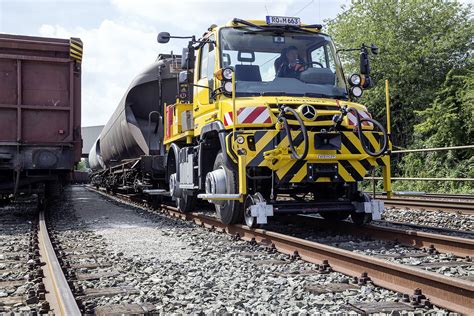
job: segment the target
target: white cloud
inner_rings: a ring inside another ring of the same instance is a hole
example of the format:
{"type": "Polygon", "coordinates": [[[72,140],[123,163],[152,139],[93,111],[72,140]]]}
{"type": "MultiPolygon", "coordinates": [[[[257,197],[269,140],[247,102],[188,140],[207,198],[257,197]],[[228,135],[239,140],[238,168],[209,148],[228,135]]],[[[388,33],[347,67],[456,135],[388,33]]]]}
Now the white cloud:
{"type": "MultiPolygon", "coordinates": [[[[211,23],[224,23],[235,17],[243,17],[247,18],[251,15],[258,17],[265,15],[265,2],[243,2],[238,6],[234,6],[229,12],[230,2],[216,2],[180,1],[168,2],[164,5],[154,1],[140,0],[134,1],[112,0],[112,4],[120,14],[117,18],[103,20],[98,27],[87,29],[80,27],[67,29],[59,25],[43,24],[38,31],[41,36],[67,38],[72,36],[81,38],[84,44],[84,53],[82,69],[82,126],[98,125],[105,124],[115,109],[132,79],[147,65],[155,60],[159,52],[168,53],[172,50],[179,54],[187,42],[176,40],[164,45],[160,45],[155,41],[158,31],[168,31],[176,35],[190,34],[201,35],[211,23]]],[[[277,2],[267,6],[275,14],[283,14],[290,2],[277,2]]]]}
{"type": "MultiPolygon", "coordinates": [[[[172,50],[178,54],[187,43],[183,40],[173,40],[162,46],[156,42],[156,34],[161,31],[167,31],[174,35],[192,35],[201,36],[211,24],[224,24],[235,17],[246,19],[263,19],[267,14],[276,15],[291,15],[298,11],[304,22],[313,23],[317,0],[309,4],[307,0],[245,1],[236,2],[231,0],[219,1],[214,0],[208,1],[179,0],[171,1],[136,0],[110,0],[113,8],[109,15],[94,28],[74,27],[66,28],[60,25],[44,24],[39,28],[39,35],[51,37],[80,37],[84,43],[82,103],[82,126],[99,125],[105,124],[117,106],[130,82],[142,69],[155,60],[159,52],[168,53],[172,50]]],[[[332,4],[331,8],[338,7],[338,4],[332,4]]],[[[330,5],[324,4],[329,9],[330,5]]]]}
{"type": "Polygon", "coordinates": [[[105,124],[113,112],[132,79],[147,65],[154,61],[158,53],[158,45],[156,41],[156,31],[152,28],[139,24],[129,25],[105,19],[97,28],[89,29],[78,28],[69,30],[57,25],[41,25],[39,32],[41,36],[67,38],[72,36],[81,38],[84,44],[84,54],[82,68],[82,120],[83,126],[98,125],[105,124]]]}
{"type": "Polygon", "coordinates": [[[254,19],[262,19],[266,14],[266,6],[272,15],[284,15],[288,12],[295,0],[257,1],[242,1],[236,2],[232,0],[213,0],[209,1],[189,0],[185,1],[181,0],[169,1],[139,0],[132,1],[126,0],[111,0],[113,5],[122,13],[142,18],[155,23],[156,27],[160,30],[176,29],[182,31],[194,32],[200,35],[212,24],[223,24],[235,18],[254,19]]]}

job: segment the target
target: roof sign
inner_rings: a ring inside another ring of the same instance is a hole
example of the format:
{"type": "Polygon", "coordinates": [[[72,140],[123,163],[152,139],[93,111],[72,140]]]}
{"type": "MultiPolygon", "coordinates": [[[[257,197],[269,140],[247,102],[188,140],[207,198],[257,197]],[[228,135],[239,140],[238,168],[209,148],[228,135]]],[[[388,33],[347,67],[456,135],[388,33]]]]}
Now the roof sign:
{"type": "Polygon", "coordinates": [[[300,18],[296,17],[273,16],[272,16],[266,16],[266,23],[269,25],[288,26],[286,25],[295,26],[300,26],[301,22],[300,18]]]}

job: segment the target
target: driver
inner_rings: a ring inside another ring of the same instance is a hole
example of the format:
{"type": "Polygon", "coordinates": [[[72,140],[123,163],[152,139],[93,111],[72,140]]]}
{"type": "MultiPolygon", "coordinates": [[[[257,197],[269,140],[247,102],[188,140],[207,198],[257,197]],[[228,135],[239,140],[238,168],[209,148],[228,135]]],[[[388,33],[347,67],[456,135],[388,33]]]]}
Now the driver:
{"type": "Polygon", "coordinates": [[[276,76],[277,77],[298,78],[301,72],[305,70],[304,62],[299,58],[298,53],[298,49],[294,46],[290,46],[283,50],[279,59],[280,65],[277,67],[276,76]]]}

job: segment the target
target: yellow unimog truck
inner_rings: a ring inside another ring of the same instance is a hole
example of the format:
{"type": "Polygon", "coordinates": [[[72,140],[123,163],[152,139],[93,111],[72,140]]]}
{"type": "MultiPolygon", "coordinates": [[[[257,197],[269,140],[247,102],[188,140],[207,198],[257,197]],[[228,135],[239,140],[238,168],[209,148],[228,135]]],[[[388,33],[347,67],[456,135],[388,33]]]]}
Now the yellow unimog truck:
{"type": "MultiPolygon", "coordinates": [[[[142,162],[148,159],[152,163],[141,163],[142,173],[150,175],[147,180],[134,181],[134,188],[142,186],[142,193],[156,196],[170,195],[182,212],[194,211],[198,201],[213,203],[220,219],[224,224],[245,223],[250,227],[266,223],[269,217],[280,214],[303,214],[318,213],[326,219],[341,220],[350,217],[359,225],[381,217],[383,202],[372,199],[357,186],[374,168],[381,167],[385,191],[390,192],[390,140],[385,128],[372,118],[367,108],[356,102],[365,89],[371,86],[369,55],[379,52],[376,46],[364,46],[345,50],[358,51],[360,60],[360,73],[345,77],[342,65],[331,37],[321,31],[321,25],[302,25],[299,18],[269,16],[264,20],[242,20],[237,18],[222,26],[211,25],[201,38],[176,36],[163,32],[158,35],[158,43],[167,43],[171,38],[189,39],[188,45],[181,56],[162,56],[158,76],[176,73],[171,85],[164,81],[156,86],[163,92],[164,85],[177,90],[176,99],[158,104],[158,109],[150,114],[150,123],[155,112],[162,127],[162,150],[143,152],[142,162]]],[[[140,163],[134,162],[131,168],[118,163],[111,169],[103,169],[102,174],[109,174],[110,183],[117,183],[120,170],[131,170],[140,163]]],[[[102,152],[108,141],[100,139],[102,152]]],[[[123,160],[126,165],[132,160],[123,160]]]]}
{"type": "MultiPolygon", "coordinates": [[[[212,25],[199,41],[192,39],[182,55],[183,72],[179,82],[181,94],[176,103],[168,105],[165,111],[165,144],[168,150],[168,169],[171,195],[178,200],[178,207],[184,211],[192,210],[196,199],[205,199],[214,204],[223,223],[237,223],[245,219],[245,223],[250,226],[267,222],[267,217],[280,213],[320,213],[324,218],[343,219],[351,215],[354,222],[361,224],[380,217],[383,207],[383,202],[373,200],[359,190],[357,184],[375,167],[389,168],[390,141],[384,127],[372,118],[366,107],[356,102],[363,89],[370,86],[369,50],[377,54],[377,47],[360,47],[361,74],[355,74],[346,80],[334,43],[329,36],[321,32],[321,25],[302,25],[299,18],[268,16],[265,21],[248,21],[235,19],[223,26],[212,25]]],[[[173,36],[160,32],[159,43],[167,42],[173,36]]],[[[384,190],[390,190],[387,180],[384,190]]]]}

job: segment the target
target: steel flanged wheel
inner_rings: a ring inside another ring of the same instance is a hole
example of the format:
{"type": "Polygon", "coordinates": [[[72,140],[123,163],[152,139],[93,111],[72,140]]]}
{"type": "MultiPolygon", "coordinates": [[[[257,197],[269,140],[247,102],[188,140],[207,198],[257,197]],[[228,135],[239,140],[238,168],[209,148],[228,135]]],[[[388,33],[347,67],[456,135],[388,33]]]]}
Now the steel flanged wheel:
{"type": "Polygon", "coordinates": [[[256,194],[252,195],[248,195],[245,201],[244,206],[244,219],[247,226],[251,228],[259,227],[260,225],[256,223],[258,222],[257,221],[256,217],[253,217],[251,213],[251,206],[261,202],[266,202],[261,194],[257,192],[256,194]]]}
{"type": "Polygon", "coordinates": [[[183,190],[183,194],[181,197],[177,198],[177,206],[180,211],[181,212],[186,213],[190,212],[194,210],[197,203],[197,197],[190,192],[185,192],[188,190],[183,190]]]}
{"type": "MultiPolygon", "coordinates": [[[[352,222],[358,226],[362,226],[367,224],[371,222],[372,220],[372,214],[370,213],[355,212],[351,213],[351,218],[352,222]]],[[[371,199],[369,195],[365,193],[363,193],[359,199],[359,202],[370,202],[371,199]]]]}
{"type": "Polygon", "coordinates": [[[188,190],[183,190],[179,188],[179,184],[177,180],[177,175],[175,173],[170,175],[169,182],[169,187],[170,195],[176,199],[176,204],[179,211],[183,213],[187,213],[193,211],[195,207],[197,202],[197,198],[192,191],[188,190]]]}

